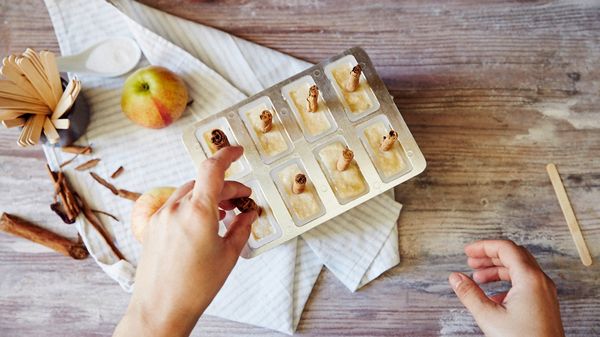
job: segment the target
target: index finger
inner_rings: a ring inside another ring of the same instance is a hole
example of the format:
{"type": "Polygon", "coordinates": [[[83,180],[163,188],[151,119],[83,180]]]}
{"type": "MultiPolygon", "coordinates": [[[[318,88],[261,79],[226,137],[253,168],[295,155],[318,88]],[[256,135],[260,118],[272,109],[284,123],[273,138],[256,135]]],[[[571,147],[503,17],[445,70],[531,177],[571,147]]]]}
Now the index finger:
{"type": "Polygon", "coordinates": [[[198,178],[193,190],[191,200],[197,200],[200,198],[207,198],[216,203],[218,200],[224,185],[225,172],[231,165],[235,161],[240,158],[243,153],[243,148],[239,146],[229,146],[219,150],[211,157],[205,160],[200,166],[198,173],[198,178]]]}
{"type": "Polygon", "coordinates": [[[465,252],[468,257],[473,258],[482,258],[499,259],[503,265],[511,270],[521,271],[530,266],[528,255],[515,244],[514,242],[506,240],[484,240],[482,241],[478,241],[470,244],[465,247],[465,252]]]}

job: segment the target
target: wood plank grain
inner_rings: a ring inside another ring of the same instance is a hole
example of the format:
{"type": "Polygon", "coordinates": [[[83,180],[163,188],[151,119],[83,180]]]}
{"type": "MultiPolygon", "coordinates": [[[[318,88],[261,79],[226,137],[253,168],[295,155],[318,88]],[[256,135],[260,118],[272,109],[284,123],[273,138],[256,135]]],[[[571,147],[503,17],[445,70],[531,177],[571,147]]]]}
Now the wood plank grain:
{"type": "MultiPolygon", "coordinates": [[[[600,335],[600,268],[597,263],[586,269],[581,264],[544,169],[548,161],[557,163],[592,257],[597,260],[600,254],[600,99],[600,5],[593,1],[503,1],[492,4],[468,0],[438,3],[430,1],[267,1],[168,1],[144,0],[148,5],[222,30],[315,63],[353,45],[361,45],[368,51],[429,163],[426,173],[396,188],[397,197],[405,206],[399,220],[401,264],[356,293],[350,293],[327,271],[322,273],[303,314],[297,336],[481,336],[481,332],[448,287],[446,279],[450,271],[468,271],[461,247],[472,240],[486,238],[510,238],[528,247],[557,284],[565,329],[569,336],[600,335]]],[[[110,335],[129,298],[90,260],[80,263],[47,252],[14,238],[0,234],[0,330],[3,336],[82,336],[110,335]]],[[[51,187],[43,170],[44,157],[39,149],[20,150],[15,144],[17,130],[0,131],[0,191],[1,210],[23,215],[64,235],[74,235],[73,228],[61,224],[48,210],[51,187]]],[[[3,55],[30,47],[57,51],[57,44],[43,2],[31,0],[16,2],[0,0],[0,51],[3,55]]],[[[203,317],[193,335],[222,336],[284,336],[273,332],[212,317],[203,317]]]]}

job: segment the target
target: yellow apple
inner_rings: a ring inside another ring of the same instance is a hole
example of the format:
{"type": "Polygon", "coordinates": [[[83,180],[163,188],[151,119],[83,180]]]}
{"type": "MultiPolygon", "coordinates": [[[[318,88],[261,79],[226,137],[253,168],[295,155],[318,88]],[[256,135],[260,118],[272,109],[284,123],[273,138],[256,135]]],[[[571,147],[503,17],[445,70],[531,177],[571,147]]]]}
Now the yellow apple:
{"type": "Polygon", "coordinates": [[[163,205],[176,189],[173,187],[158,187],[149,190],[141,195],[136,201],[133,207],[131,215],[132,216],[131,221],[132,232],[135,238],[141,243],[143,243],[143,238],[145,229],[150,219],[163,205]]]}
{"type": "Polygon", "coordinates": [[[156,129],[166,127],[182,116],[188,101],[188,92],[184,82],[174,73],[166,68],[158,66],[149,66],[144,68],[139,69],[129,76],[125,82],[122,93],[121,102],[121,107],[124,114],[132,121],[142,126],[156,129]]]}

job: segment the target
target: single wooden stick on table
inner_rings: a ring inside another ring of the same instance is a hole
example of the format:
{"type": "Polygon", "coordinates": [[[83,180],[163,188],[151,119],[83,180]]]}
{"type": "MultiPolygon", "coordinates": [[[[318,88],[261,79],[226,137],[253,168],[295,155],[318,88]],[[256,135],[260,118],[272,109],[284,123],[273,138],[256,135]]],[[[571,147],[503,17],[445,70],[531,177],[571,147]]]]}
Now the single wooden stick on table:
{"type": "Polygon", "coordinates": [[[546,166],[546,168],[549,176],[564,216],[582,262],[586,266],[590,266],[592,263],[592,259],[584,239],[579,225],[569,200],[565,189],[555,164],[551,163],[546,166]]]}
{"type": "Polygon", "coordinates": [[[66,256],[69,256],[75,259],[83,259],[88,257],[89,253],[83,244],[79,242],[75,242],[48,230],[38,226],[22,218],[6,213],[2,213],[0,220],[0,230],[29,240],[41,244],[66,256]]]}

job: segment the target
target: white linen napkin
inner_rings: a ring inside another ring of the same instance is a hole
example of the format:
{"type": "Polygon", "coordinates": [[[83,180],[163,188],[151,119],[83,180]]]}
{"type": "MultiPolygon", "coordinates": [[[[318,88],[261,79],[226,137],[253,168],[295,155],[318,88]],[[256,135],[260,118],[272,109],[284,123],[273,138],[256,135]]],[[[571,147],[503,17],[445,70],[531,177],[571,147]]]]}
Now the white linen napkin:
{"type": "MultiPolygon", "coordinates": [[[[168,128],[157,130],[144,129],[129,122],[120,111],[120,93],[125,77],[110,79],[81,75],[83,93],[88,100],[92,113],[87,133],[79,143],[93,143],[95,156],[103,159],[94,170],[105,178],[121,164],[126,172],[114,182],[118,187],[140,192],[158,185],[177,186],[195,177],[195,170],[180,141],[183,128],[194,121],[220,111],[250,95],[274,84],[309,67],[308,63],[205,26],[179,18],[128,0],[112,1],[113,5],[101,0],[45,0],[63,55],[79,52],[99,39],[114,36],[128,36],[135,39],[143,50],[144,59],[139,66],[153,64],[165,66],[181,75],[188,86],[193,103],[181,119],[168,128]]],[[[291,334],[296,328],[302,311],[323,264],[353,292],[399,262],[396,220],[402,207],[387,194],[377,197],[279,247],[250,260],[240,259],[226,283],[206,312],[211,315],[268,328],[291,334]]],[[[131,201],[118,199],[84,173],[66,170],[70,181],[93,207],[111,212],[119,217],[120,222],[103,219],[128,261],[118,261],[105,242],[88,223],[79,219],[76,225],[93,257],[106,273],[128,291],[132,289],[137,261],[141,248],[131,235],[129,224],[131,201]]],[[[43,147],[49,162],[55,169],[65,158],[64,154],[49,147],[43,147]]]]}

